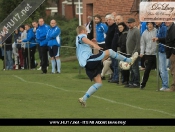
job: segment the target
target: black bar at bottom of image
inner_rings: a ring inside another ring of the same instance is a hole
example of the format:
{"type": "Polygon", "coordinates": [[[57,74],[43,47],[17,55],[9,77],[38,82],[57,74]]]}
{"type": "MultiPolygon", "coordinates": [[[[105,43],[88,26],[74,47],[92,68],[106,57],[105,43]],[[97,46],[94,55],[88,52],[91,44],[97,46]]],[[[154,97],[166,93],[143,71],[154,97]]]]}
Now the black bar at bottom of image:
{"type": "Polygon", "coordinates": [[[110,119],[112,118],[108,119],[87,119],[54,119],[56,118],[50,119],[52,118],[42,119],[23,119],[11,119],[7,118],[3,119],[1,117],[0,122],[0,126],[175,126],[175,119],[110,119]]]}

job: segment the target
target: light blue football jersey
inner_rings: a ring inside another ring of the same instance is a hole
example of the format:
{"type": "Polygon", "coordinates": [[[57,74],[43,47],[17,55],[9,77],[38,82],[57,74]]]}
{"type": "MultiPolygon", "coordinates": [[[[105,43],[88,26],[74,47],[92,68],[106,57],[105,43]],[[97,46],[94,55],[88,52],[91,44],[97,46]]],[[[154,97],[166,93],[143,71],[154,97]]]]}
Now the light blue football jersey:
{"type": "Polygon", "coordinates": [[[85,37],[87,38],[87,35],[85,34],[81,34],[77,36],[76,39],[76,52],[77,58],[81,67],[85,67],[86,63],[87,63],[87,59],[92,55],[92,47],[91,49],[90,45],[87,44],[82,41],[82,38],[85,37]]]}

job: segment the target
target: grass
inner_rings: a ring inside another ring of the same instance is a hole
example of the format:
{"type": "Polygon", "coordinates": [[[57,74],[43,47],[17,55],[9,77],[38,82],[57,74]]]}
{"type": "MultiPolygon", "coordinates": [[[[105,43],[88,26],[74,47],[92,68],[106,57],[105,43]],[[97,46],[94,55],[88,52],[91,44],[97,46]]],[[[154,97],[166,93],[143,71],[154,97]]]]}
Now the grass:
{"type": "MultiPolygon", "coordinates": [[[[62,74],[51,74],[41,75],[41,71],[33,70],[22,70],[0,71],[0,102],[1,106],[0,111],[0,118],[175,118],[174,101],[174,93],[170,92],[160,92],[156,91],[156,71],[151,72],[148,84],[145,90],[135,89],[129,89],[125,88],[121,85],[109,84],[107,80],[103,81],[103,87],[98,90],[87,102],[87,107],[83,109],[77,101],[93,83],[87,77],[84,69],[81,69],[81,75],[79,75],[79,67],[77,61],[69,61],[65,62],[62,62],[62,74]]],[[[169,132],[175,132],[175,127],[153,126],[138,126],[134,127],[126,126],[107,127],[107,126],[100,127],[92,126],[94,127],[84,126],[62,126],[57,127],[45,126],[28,127],[10,126],[11,127],[0,126],[0,132],[52,132],[93,132],[97,131],[106,132],[162,132],[168,131],[169,132]]],[[[1,62],[0,66],[2,66],[1,62]]]]}

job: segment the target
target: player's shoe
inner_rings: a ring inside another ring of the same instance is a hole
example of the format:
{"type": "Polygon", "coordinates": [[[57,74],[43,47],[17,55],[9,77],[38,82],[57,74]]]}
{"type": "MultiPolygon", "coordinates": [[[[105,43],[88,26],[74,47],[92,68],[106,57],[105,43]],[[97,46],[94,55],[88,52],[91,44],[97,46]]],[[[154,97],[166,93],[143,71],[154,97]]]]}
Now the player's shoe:
{"type": "Polygon", "coordinates": [[[83,98],[79,98],[78,100],[81,105],[81,106],[86,107],[86,103],[87,102],[83,101],[83,98]]]}
{"type": "Polygon", "coordinates": [[[40,67],[36,70],[41,70],[41,67],[40,67]]]}
{"type": "Polygon", "coordinates": [[[132,55],[131,60],[132,60],[130,64],[132,65],[138,57],[138,52],[136,52],[132,55]]]}

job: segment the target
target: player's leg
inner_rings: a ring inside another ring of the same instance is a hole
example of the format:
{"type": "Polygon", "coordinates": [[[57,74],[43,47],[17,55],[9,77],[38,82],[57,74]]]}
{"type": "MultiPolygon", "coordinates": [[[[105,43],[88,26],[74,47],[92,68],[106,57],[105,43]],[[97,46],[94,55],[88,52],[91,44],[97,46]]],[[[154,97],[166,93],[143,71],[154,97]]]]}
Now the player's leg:
{"type": "Polygon", "coordinates": [[[53,51],[53,47],[49,47],[49,55],[51,58],[52,72],[53,73],[55,73],[55,65],[56,65],[54,56],[53,51]]]}
{"type": "Polygon", "coordinates": [[[57,73],[61,73],[61,63],[59,55],[59,49],[61,49],[57,46],[53,46],[53,50],[56,61],[57,67],[57,73]]]}
{"type": "Polygon", "coordinates": [[[79,102],[80,102],[82,106],[86,107],[86,100],[99,89],[102,85],[101,75],[99,73],[95,78],[94,76],[94,80],[95,84],[94,84],[90,87],[82,98],[79,98],[79,102]]]}
{"type": "Polygon", "coordinates": [[[135,60],[136,60],[138,56],[138,52],[135,52],[132,56],[131,58],[128,58],[122,55],[117,52],[113,51],[114,50],[110,49],[103,52],[105,53],[103,60],[107,59],[109,56],[116,59],[126,62],[133,64],[135,60]]]}

